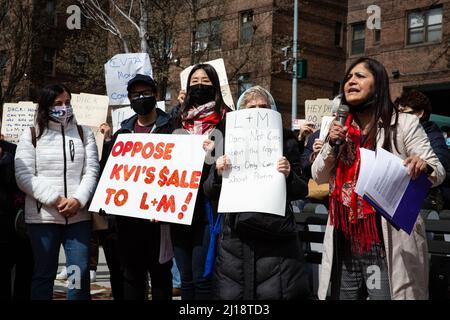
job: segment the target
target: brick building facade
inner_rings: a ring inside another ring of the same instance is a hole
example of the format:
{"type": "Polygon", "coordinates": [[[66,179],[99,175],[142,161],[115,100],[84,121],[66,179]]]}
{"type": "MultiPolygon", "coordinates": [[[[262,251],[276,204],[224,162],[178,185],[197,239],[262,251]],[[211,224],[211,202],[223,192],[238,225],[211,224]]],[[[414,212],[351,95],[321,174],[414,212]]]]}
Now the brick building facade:
{"type": "Polygon", "coordinates": [[[375,58],[384,64],[390,76],[392,98],[394,99],[400,95],[403,89],[415,88],[425,93],[431,100],[434,113],[450,116],[450,110],[447,106],[450,96],[450,53],[449,49],[450,33],[450,1],[446,0],[440,1],[419,0],[413,1],[366,1],[349,1],[347,28],[348,41],[347,46],[348,57],[347,64],[363,54],[375,58]],[[369,16],[367,12],[369,5],[379,5],[381,16],[381,28],[379,32],[366,26],[366,22],[369,16]]]}
{"type": "MultiPolygon", "coordinates": [[[[229,0],[220,2],[220,10],[210,9],[199,13],[197,28],[212,21],[220,21],[222,33],[218,35],[220,46],[213,42],[213,49],[208,49],[208,44],[196,43],[197,39],[188,16],[178,20],[183,21],[174,37],[174,57],[178,57],[182,67],[190,65],[193,60],[191,46],[194,45],[194,51],[205,49],[200,61],[207,61],[220,57],[224,59],[233,96],[235,100],[244,89],[252,85],[260,85],[269,89],[277,102],[279,110],[283,114],[284,125],[290,127],[292,86],[290,73],[284,70],[282,62],[290,58],[292,53],[285,57],[282,48],[289,46],[292,49],[293,19],[293,1],[262,0],[254,1],[229,0]]],[[[347,15],[347,6],[345,1],[331,0],[319,0],[317,1],[299,1],[299,58],[306,59],[308,64],[308,73],[306,78],[298,81],[298,117],[304,117],[304,101],[308,99],[331,98],[338,92],[338,85],[345,68],[345,23],[347,15]]],[[[170,88],[172,97],[177,95],[180,68],[171,67],[170,88]]]]}

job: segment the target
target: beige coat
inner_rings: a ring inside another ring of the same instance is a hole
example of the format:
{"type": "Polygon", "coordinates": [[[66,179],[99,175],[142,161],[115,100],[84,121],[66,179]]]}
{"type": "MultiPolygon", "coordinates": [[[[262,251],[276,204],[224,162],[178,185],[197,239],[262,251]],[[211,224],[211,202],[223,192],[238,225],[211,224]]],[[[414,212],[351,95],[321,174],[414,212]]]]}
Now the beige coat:
{"type": "MultiPolygon", "coordinates": [[[[382,217],[382,228],[384,243],[386,251],[391,295],[392,299],[428,299],[428,250],[424,222],[420,215],[410,236],[402,230],[398,231],[382,217]]],[[[403,159],[411,155],[418,155],[432,167],[433,171],[429,178],[435,187],[445,179],[445,171],[431,147],[426,134],[415,115],[400,114],[397,126],[397,140],[398,152],[392,147],[393,153],[403,159]]],[[[330,282],[333,259],[333,228],[328,221],[325,234],[322,261],[322,267],[319,281],[318,298],[325,300],[330,282]]],[[[312,165],[312,175],[314,180],[319,183],[324,183],[328,181],[331,174],[335,168],[335,157],[332,146],[326,143],[312,165]]],[[[376,138],[380,146],[384,140],[383,128],[376,138]]],[[[391,125],[395,122],[394,116],[391,125]]]]}

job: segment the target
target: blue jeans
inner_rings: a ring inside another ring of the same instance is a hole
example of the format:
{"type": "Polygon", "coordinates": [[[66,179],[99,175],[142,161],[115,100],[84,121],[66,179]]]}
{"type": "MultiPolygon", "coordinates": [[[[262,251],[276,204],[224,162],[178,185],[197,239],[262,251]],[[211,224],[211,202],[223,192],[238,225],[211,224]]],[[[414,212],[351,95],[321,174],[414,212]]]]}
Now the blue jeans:
{"type": "Polygon", "coordinates": [[[28,224],[28,231],[31,242],[35,262],[31,288],[31,300],[51,300],[53,296],[53,288],[58,266],[58,262],[60,245],[63,245],[65,253],[69,284],[67,296],[67,300],[90,300],[89,255],[89,247],[91,235],[91,221],[85,221],[67,225],[49,224],[28,224]]]}
{"type": "Polygon", "coordinates": [[[181,282],[180,273],[178,267],[176,263],[176,259],[174,257],[172,260],[173,263],[171,271],[172,273],[172,287],[175,288],[181,288],[181,282]]]}
{"type": "Polygon", "coordinates": [[[174,251],[175,257],[181,276],[181,296],[182,300],[207,300],[211,299],[212,292],[212,286],[211,277],[207,278],[203,277],[205,262],[208,250],[210,233],[209,224],[198,224],[191,226],[177,225],[175,233],[174,251]]]}

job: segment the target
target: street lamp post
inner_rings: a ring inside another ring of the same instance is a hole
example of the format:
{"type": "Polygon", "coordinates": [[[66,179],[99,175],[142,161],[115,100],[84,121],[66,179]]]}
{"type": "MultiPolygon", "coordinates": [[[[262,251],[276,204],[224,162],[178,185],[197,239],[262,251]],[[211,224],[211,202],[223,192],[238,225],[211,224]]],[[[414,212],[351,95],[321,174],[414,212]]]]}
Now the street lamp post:
{"type": "Polygon", "coordinates": [[[297,59],[298,51],[297,53],[298,47],[298,0],[294,0],[294,19],[293,42],[293,53],[292,84],[292,110],[291,129],[293,129],[294,120],[297,118],[297,74],[298,70],[297,59]]]}

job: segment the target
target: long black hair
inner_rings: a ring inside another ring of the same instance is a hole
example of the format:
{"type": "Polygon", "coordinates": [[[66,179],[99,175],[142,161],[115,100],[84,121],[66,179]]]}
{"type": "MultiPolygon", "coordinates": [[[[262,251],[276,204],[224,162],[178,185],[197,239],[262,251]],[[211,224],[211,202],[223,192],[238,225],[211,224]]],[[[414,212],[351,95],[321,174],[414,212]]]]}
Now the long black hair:
{"type": "Polygon", "coordinates": [[[69,89],[64,85],[59,83],[55,84],[49,85],[43,88],[38,99],[38,105],[36,117],[36,121],[38,133],[37,138],[40,138],[44,132],[48,127],[50,119],[49,115],[50,109],[54,104],[57,97],[65,92],[67,92],[71,98],[71,93],[69,89]]]}
{"type": "Polygon", "coordinates": [[[217,73],[214,67],[209,64],[196,64],[190,72],[187,80],[186,95],[183,108],[183,114],[186,114],[190,107],[191,107],[190,88],[191,77],[197,70],[202,69],[204,70],[212,84],[215,92],[215,109],[219,114],[222,108],[225,104],[223,100],[221,91],[219,78],[217,73]]]}
{"type": "Polygon", "coordinates": [[[396,134],[396,127],[398,120],[398,110],[391,100],[389,86],[389,78],[385,68],[379,61],[366,57],[361,57],[351,64],[347,70],[341,85],[342,99],[342,104],[348,104],[345,97],[344,86],[351,79],[350,72],[355,66],[362,63],[370,72],[374,78],[374,93],[366,102],[370,100],[373,105],[371,109],[370,109],[373,114],[370,123],[370,129],[367,137],[368,141],[372,141],[375,142],[379,129],[383,128],[384,132],[384,141],[381,147],[388,151],[392,151],[391,144],[391,139],[393,139],[395,148],[397,149],[396,134]],[[395,111],[395,122],[393,128],[391,125],[391,121],[395,111]]]}

